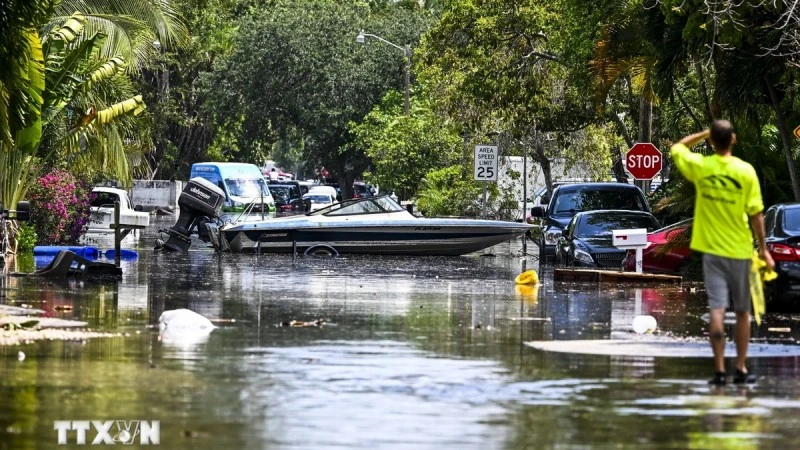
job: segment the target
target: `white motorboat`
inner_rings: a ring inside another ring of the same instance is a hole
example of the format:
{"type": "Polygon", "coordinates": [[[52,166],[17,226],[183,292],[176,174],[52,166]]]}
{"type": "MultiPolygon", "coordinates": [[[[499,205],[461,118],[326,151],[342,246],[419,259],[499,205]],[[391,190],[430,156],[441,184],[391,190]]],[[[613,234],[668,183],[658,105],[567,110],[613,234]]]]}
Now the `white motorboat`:
{"type": "Polygon", "coordinates": [[[308,254],[321,253],[353,253],[395,255],[461,255],[481,250],[522,235],[532,228],[529,224],[513,222],[448,218],[417,218],[388,196],[380,196],[346,200],[303,215],[260,221],[228,224],[216,229],[210,224],[213,245],[219,250],[238,252],[300,252],[308,254]]]}

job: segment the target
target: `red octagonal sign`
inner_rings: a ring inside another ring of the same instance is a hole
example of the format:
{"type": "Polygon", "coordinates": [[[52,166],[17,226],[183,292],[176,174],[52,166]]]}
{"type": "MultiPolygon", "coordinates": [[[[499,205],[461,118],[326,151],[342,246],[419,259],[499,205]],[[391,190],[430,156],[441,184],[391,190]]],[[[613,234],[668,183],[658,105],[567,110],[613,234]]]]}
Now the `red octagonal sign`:
{"type": "Polygon", "coordinates": [[[662,154],[652,143],[637,143],[630,149],[626,155],[626,161],[625,165],[628,171],[635,179],[646,180],[650,180],[661,171],[663,159],[662,154]]]}

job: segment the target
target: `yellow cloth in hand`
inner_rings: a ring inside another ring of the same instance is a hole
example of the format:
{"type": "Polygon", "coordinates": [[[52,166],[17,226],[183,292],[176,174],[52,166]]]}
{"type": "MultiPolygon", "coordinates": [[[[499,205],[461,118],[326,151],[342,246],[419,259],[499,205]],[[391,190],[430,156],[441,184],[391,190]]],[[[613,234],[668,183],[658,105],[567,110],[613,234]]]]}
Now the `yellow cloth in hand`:
{"type": "Polygon", "coordinates": [[[761,325],[761,317],[766,311],[763,289],[763,283],[777,278],[777,273],[772,269],[767,267],[766,262],[760,258],[757,250],[753,256],[749,275],[751,299],[753,306],[753,313],[757,325],[761,325]]]}

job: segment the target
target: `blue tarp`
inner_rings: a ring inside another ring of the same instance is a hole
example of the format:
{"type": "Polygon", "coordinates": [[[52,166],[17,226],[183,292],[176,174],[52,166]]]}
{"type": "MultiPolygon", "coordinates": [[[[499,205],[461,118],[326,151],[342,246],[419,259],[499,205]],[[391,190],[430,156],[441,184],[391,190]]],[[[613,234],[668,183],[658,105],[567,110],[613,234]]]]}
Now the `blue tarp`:
{"type": "Polygon", "coordinates": [[[87,246],[35,246],[33,252],[34,256],[48,256],[52,257],[59,253],[62,250],[67,250],[71,251],[77,255],[92,260],[97,259],[100,255],[99,249],[97,247],[87,246]]]}
{"type": "MultiPolygon", "coordinates": [[[[90,260],[95,260],[104,256],[108,259],[114,259],[116,250],[112,249],[107,250],[103,253],[97,247],[87,246],[36,246],[34,249],[34,258],[37,269],[47,266],[61,250],[70,250],[78,255],[90,260]]],[[[120,254],[121,260],[134,260],[138,258],[138,254],[135,250],[121,249],[120,254]]]]}

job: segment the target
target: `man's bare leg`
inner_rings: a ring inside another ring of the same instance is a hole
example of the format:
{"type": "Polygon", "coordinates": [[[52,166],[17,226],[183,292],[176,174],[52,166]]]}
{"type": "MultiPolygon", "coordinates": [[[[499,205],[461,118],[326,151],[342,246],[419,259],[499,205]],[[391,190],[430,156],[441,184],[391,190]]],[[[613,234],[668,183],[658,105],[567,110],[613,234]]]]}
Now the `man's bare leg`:
{"type": "MultiPolygon", "coordinates": [[[[710,309],[709,337],[714,357],[714,364],[716,372],[721,373],[726,372],[724,359],[725,337],[723,319],[724,321],[725,310],[724,308],[710,309]]],[[[749,327],[748,329],[748,342],[749,340],[749,327]]]]}
{"type": "Polygon", "coordinates": [[[736,312],[736,329],[734,338],[737,350],[736,369],[742,372],[747,372],[746,362],[751,329],[750,324],[750,316],[749,312],[736,312]]]}

